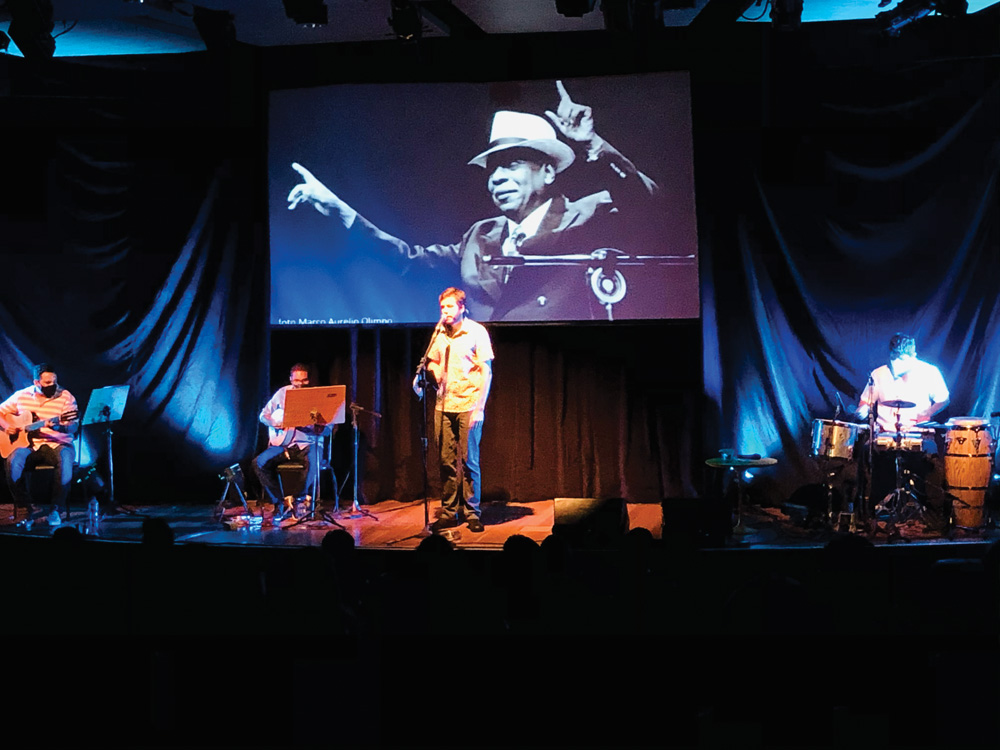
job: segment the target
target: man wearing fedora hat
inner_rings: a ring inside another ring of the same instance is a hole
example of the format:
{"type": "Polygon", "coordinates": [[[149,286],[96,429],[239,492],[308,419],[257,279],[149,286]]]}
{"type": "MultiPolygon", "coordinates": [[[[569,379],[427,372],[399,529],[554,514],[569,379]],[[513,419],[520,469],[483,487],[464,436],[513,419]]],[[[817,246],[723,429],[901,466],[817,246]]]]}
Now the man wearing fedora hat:
{"type": "Polygon", "coordinates": [[[383,231],[360,215],[301,164],[291,164],[302,180],[288,193],[289,210],[306,201],[324,215],[339,219],[347,229],[409,260],[431,262],[442,260],[458,263],[468,296],[466,305],[473,318],[480,320],[574,320],[606,317],[606,313],[588,287],[586,266],[525,264],[525,258],[569,255],[604,259],[608,248],[616,248],[629,233],[629,222],[658,194],[658,186],[596,132],[591,107],[573,102],[561,81],[556,82],[559,99],[556,111],[545,111],[545,116],[501,110],[494,114],[488,147],[467,163],[486,169],[488,192],[501,215],[476,222],[456,244],[412,245],[383,231]],[[599,188],[574,201],[555,188],[556,179],[574,163],[586,166],[587,184],[599,188]]]}

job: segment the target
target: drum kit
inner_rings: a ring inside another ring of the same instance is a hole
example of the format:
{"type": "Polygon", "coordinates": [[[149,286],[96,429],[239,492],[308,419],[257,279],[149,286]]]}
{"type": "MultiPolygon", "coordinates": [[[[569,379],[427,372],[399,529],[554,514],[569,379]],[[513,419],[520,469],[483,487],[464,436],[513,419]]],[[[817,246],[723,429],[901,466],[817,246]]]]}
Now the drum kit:
{"type": "Polygon", "coordinates": [[[917,477],[907,466],[915,456],[927,457],[934,450],[944,457],[944,491],[950,503],[950,524],[957,528],[974,531],[984,528],[987,520],[985,501],[995,461],[996,442],[995,431],[987,419],[975,417],[954,417],[944,423],[926,422],[904,431],[899,411],[915,407],[914,402],[896,400],[879,403],[881,407],[894,410],[896,415],[896,432],[875,432],[874,418],[867,425],[827,419],[814,419],[812,430],[812,456],[818,460],[824,470],[827,505],[827,523],[833,530],[852,531],[866,524],[874,531],[882,519],[890,529],[906,521],[923,518],[925,513],[925,493],[917,489],[917,477]],[[895,470],[895,487],[883,498],[860,498],[856,515],[853,502],[846,502],[837,514],[834,508],[834,479],[847,466],[852,465],[866,447],[869,472],[874,462],[874,453],[891,454],[895,470]],[[861,438],[873,432],[875,437],[864,442],[861,438]]]}

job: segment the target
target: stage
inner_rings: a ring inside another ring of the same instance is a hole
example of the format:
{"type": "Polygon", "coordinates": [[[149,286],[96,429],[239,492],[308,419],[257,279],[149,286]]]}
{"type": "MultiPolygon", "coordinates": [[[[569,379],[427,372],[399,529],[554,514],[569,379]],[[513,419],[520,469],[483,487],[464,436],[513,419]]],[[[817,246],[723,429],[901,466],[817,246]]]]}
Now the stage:
{"type": "MultiPolygon", "coordinates": [[[[358,550],[414,550],[427,535],[426,526],[438,517],[441,501],[431,499],[426,508],[421,500],[409,503],[387,500],[353,509],[349,499],[340,505],[325,501],[312,516],[305,516],[308,506],[299,506],[300,517],[289,516],[273,526],[271,506],[258,507],[257,500],[248,500],[249,514],[239,504],[125,505],[105,509],[96,535],[88,529],[86,509],[73,506],[62,527],[73,527],[94,541],[141,542],[146,519],[158,519],[170,526],[176,544],[260,547],[317,547],[328,532],[342,528],[350,534],[358,550]]],[[[627,503],[628,529],[647,529],[654,541],[664,547],[675,544],[706,550],[748,550],[821,549],[834,540],[849,537],[878,546],[923,545],[986,548],[1000,538],[992,517],[981,530],[949,529],[946,533],[928,529],[917,520],[898,525],[897,534],[891,534],[882,523],[873,534],[869,526],[841,531],[829,528],[806,516],[807,508],[789,504],[773,507],[747,506],[741,524],[731,528],[723,525],[732,518],[725,508],[721,529],[717,509],[714,520],[706,521],[707,508],[718,501],[692,499],[652,503],[627,503]]],[[[483,503],[484,533],[474,534],[461,524],[447,537],[457,549],[500,550],[510,536],[521,535],[540,544],[553,533],[556,500],[529,503],[483,503]]],[[[26,510],[0,503],[0,535],[39,537],[50,536],[57,527],[49,527],[42,513],[33,523],[26,523],[26,510]]]]}
{"type": "MultiPolygon", "coordinates": [[[[360,512],[354,512],[350,500],[338,508],[333,502],[324,502],[312,518],[286,517],[277,528],[273,524],[270,504],[260,509],[256,501],[249,500],[250,515],[240,506],[211,504],[195,505],[125,505],[113,510],[106,508],[97,535],[88,534],[86,509],[74,507],[62,526],[77,527],[81,533],[104,540],[120,542],[141,542],[143,521],[150,518],[163,519],[173,531],[175,543],[229,546],[299,547],[319,545],[329,531],[341,528],[350,533],[357,549],[415,549],[426,536],[424,502],[402,503],[392,500],[360,506],[360,512]],[[258,516],[261,524],[250,523],[249,517],[258,516]]],[[[472,534],[463,523],[454,529],[450,539],[457,548],[499,550],[512,535],[523,535],[539,543],[551,534],[555,517],[555,501],[531,503],[493,503],[483,505],[484,533],[472,534]]],[[[25,523],[26,511],[19,507],[15,520],[12,505],[0,505],[0,533],[27,536],[49,536],[55,531],[41,517],[29,526],[25,523]]],[[[656,540],[661,537],[662,512],[660,505],[628,503],[629,528],[647,528],[656,540]]],[[[427,506],[427,522],[436,521],[441,502],[433,499],[427,506]]]]}

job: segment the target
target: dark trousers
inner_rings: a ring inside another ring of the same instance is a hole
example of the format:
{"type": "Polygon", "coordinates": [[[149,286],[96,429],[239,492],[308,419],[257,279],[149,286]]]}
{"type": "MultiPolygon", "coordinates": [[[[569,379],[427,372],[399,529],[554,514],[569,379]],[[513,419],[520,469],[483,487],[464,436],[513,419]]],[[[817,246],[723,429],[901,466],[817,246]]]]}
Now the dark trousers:
{"type": "Polygon", "coordinates": [[[34,450],[27,448],[19,448],[13,451],[7,459],[8,480],[15,505],[31,506],[31,498],[27,489],[27,478],[24,473],[38,465],[53,465],[54,471],[50,501],[53,508],[64,508],[73,475],[75,452],[72,445],[63,445],[56,447],[45,444],[34,450]]]}
{"type": "Polygon", "coordinates": [[[283,446],[270,446],[253,460],[253,468],[270,501],[276,504],[280,504],[283,497],[283,493],[277,469],[280,464],[294,461],[302,464],[305,469],[305,493],[312,494],[311,489],[312,474],[310,470],[310,452],[307,447],[296,454],[294,448],[289,449],[294,457],[286,453],[287,448],[283,446]]]}
{"type": "Polygon", "coordinates": [[[463,508],[466,520],[480,517],[481,478],[480,463],[480,442],[482,434],[482,421],[470,427],[472,412],[439,412],[435,414],[440,455],[440,474],[442,485],[442,518],[453,519],[463,508]]]}

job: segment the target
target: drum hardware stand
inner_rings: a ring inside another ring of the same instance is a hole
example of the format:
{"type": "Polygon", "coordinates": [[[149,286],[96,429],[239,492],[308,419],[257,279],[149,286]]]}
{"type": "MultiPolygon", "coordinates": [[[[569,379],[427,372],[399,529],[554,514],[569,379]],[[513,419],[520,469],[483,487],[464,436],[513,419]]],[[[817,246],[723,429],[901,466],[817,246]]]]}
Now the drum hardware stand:
{"type": "MultiPolygon", "coordinates": [[[[874,456],[874,451],[876,439],[876,432],[878,404],[876,400],[869,410],[867,444],[865,448],[867,463],[862,479],[865,483],[864,491],[857,499],[860,512],[857,518],[872,536],[877,532],[877,524],[873,507],[871,494],[873,478],[874,456]]],[[[869,387],[873,387],[873,380],[870,375],[869,382],[869,387]]]]}
{"type": "MultiPolygon", "coordinates": [[[[894,401],[885,403],[896,411],[896,420],[893,446],[895,469],[895,488],[878,503],[873,510],[871,522],[872,534],[878,534],[878,520],[880,513],[885,517],[887,535],[891,538],[899,538],[900,534],[897,527],[899,523],[910,519],[922,512],[918,498],[913,490],[912,473],[902,466],[903,448],[903,436],[900,410],[914,405],[909,402],[894,401]],[[904,495],[909,498],[904,504],[903,500],[904,495]],[[903,407],[903,403],[910,406],[903,407]]],[[[875,433],[872,432],[871,439],[872,447],[875,441],[875,433]]],[[[869,468],[874,475],[873,458],[869,468]]],[[[874,454],[871,448],[870,455],[874,454]]]]}
{"type": "Polygon", "coordinates": [[[894,456],[896,481],[894,490],[887,495],[875,509],[873,520],[877,523],[878,516],[880,512],[886,515],[886,529],[890,537],[898,535],[897,525],[903,522],[922,517],[923,511],[920,501],[914,488],[913,473],[902,465],[903,452],[902,446],[902,436],[897,420],[897,432],[895,437],[894,456]]]}

